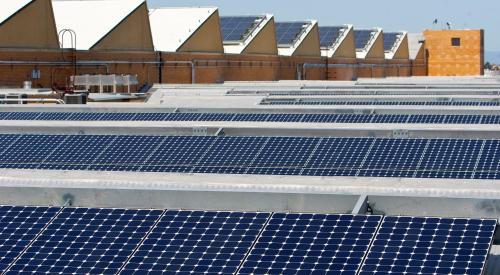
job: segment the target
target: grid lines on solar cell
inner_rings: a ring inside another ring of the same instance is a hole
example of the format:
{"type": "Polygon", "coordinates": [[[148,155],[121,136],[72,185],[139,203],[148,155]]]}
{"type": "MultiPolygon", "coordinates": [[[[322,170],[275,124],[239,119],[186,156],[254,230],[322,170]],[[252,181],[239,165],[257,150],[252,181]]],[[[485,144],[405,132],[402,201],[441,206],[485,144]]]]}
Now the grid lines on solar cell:
{"type": "Polygon", "coordinates": [[[356,49],[365,49],[372,38],[374,34],[374,31],[372,30],[354,30],[355,44],[356,49]]]}
{"type": "Polygon", "coordinates": [[[328,99],[295,99],[267,98],[258,103],[261,105],[323,105],[328,106],[332,105],[345,106],[385,106],[383,105],[392,106],[480,106],[484,107],[489,106],[500,106],[500,101],[481,101],[463,100],[441,101],[416,101],[372,100],[346,100],[334,99],[336,100],[328,99]]]}
{"type": "Polygon", "coordinates": [[[123,274],[173,273],[180,274],[234,274],[243,259],[250,249],[269,217],[269,213],[222,212],[188,211],[170,211],[166,212],[157,225],[132,257],[123,270],[123,274]]]}
{"type": "Polygon", "coordinates": [[[267,225],[240,269],[239,274],[322,274],[355,275],[359,268],[362,260],[374,236],[380,221],[381,216],[363,216],[320,214],[294,214],[274,213],[267,225]]]}
{"type": "Polygon", "coordinates": [[[319,27],[320,45],[323,48],[332,47],[337,41],[341,35],[346,29],[346,27],[342,26],[329,26],[325,27],[321,26],[319,27]]]}
{"type": "Polygon", "coordinates": [[[394,47],[399,38],[402,34],[400,33],[385,33],[383,34],[384,38],[384,51],[388,52],[393,50],[394,47]]]}
{"type": "Polygon", "coordinates": [[[220,18],[221,30],[223,41],[240,41],[245,40],[248,36],[250,34],[263,18],[254,16],[244,16],[240,17],[236,16],[224,16],[220,18]]]}
{"type": "Polygon", "coordinates": [[[385,217],[363,264],[359,275],[382,274],[425,274],[478,275],[482,274],[484,264],[488,255],[496,224],[496,220],[437,218],[399,217],[385,217]]]}
{"type": "Polygon", "coordinates": [[[0,272],[5,271],[28,246],[43,229],[50,220],[55,217],[60,208],[56,207],[40,207],[18,206],[0,206],[0,272]]]}
{"type": "Polygon", "coordinates": [[[163,211],[159,210],[96,209],[80,208],[65,208],[60,213],[11,267],[6,274],[37,274],[41,273],[80,274],[116,274],[151,228],[159,218],[163,211]]]}
{"type": "Polygon", "coordinates": [[[292,45],[296,42],[307,26],[307,22],[275,22],[276,34],[277,45],[292,45]]]}

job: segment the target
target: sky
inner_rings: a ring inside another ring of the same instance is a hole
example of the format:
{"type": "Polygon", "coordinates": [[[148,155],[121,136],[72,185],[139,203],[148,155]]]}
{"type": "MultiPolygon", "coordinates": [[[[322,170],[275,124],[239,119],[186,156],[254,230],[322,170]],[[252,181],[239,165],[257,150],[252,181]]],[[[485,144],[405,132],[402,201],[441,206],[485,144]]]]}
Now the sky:
{"type": "Polygon", "coordinates": [[[318,20],[320,25],[353,24],[357,28],[370,27],[381,27],[387,31],[398,31],[403,30],[411,32],[421,32],[425,29],[432,28],[441,28],[446,22],[450,22],[455,29],[485,29],[485,51],[500,51],[500,0],[421,0],[417,1],[397,0],[349,0],[343,1],[331,0],[212,0],[147,0],[150,8],[166,6],[184,7],[203,6],[218,6],[220,15],[244,15],[268,13],[275,14],[275,21],[283,21],[313,19],[318,20]],[[438,18],[439,22],[437,26],[432,25],[433,20],[438,18]]]}

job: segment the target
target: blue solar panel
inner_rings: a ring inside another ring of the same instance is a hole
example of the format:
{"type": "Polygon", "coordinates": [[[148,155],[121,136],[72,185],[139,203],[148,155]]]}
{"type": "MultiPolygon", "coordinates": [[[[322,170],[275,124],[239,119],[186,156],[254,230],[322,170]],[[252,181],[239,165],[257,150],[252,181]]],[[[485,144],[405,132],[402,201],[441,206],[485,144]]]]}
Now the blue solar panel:
{"type": "Polygon", "coordinates": [[[500,152],[496,147],[500,141],[453,139],[413,139],[302,137],[262,137],[190,136],[131,136],[53,135],[0,135],[0,168],[74,170],[200,173],[272,174],[281,175],[409,177],[425,178],[494,179],[500,178],[500,166],[494,165],[500,157],[500,152]]]}
{"type": "Polygon", "coordinates": [[[399,217],[385,217],[363,264],[359,275],[382,274],[422,274],[481,275],[483,271],[485,262],[489,251],[496,224],[494,220],[436,218],[399,217]]]}
{"type": "Polygon", "coordinates": [[[61,274],[116,274],[125,263],[159,218],[163,211],[159,210],[94,209],[80,208],[65,208],[48,226],[19,258],[6,274],[12,274],[29,273],[38,274],[42,273],[61,274]]]}
{"type": "Polygon", "coordinates": [[[223,15],[220,19],[221,30],[223,41],[240,41],[245,40],[260,23],[263,19],[262,17],[252,16],[242,16],[244,17],[232,16],[228,17],[223,15]]]}
{"type": "Polygon", "coordinates": [[[355,44],[356,49],[365,49],[372,38],[375,32],[372,30],[354,30],[355,44]]]}
{"type": "Polygon", "coordinates": [[[339,38],[346,29],[346,27],[344,26],[330,26],[326,27],[319,27],[320,45],[322,48],[331,47],[336,43],[339,38]]]}
{"type": "Polygon", "coordinates": [[[237,274],[324,274],[355,275],[372,240],[381,219],[381,216],[363,216],[316,214],[273,214],[269,222],[237,274]]]}
{"type": "Polygon", "coordinates": [[[396,45],[396,43],[402,34],[403,33],[385,33],[383,34],[384,38],[384,51],[389,52],[393,50],[396,45]]]}
{"type": "Polygon", "coordinates": [[[6,270],[21,254],[42,230],[51,219],[55,217],[60,208],[54,207],[36,207],[4,206],[0,206],[0,272],[6,270]]]}
{"type": "MultiPolygon", "coordinates": [[[[38,113],[10,112],[5,112],[0,114],[0,120],[9,120],[9,118],[27,120],[96,121],[240,121],[273,122],[338,123],[410,123],[433,124],[443,123],[446,124],[500,124],[500,116],[494,115],[429,115],[389,114],[296,114],[276,113],[272,114],[258,113],[76,113],[46,112],[38,113]]],[[[393,105],[403,104],[404,105],[434,105],[437,103],[429,102],[425,103],[389,102],[341,102],[334,105],[341,104],[380,105],[384,104],[393,105]]],[[[332,103],[322,101],[314,102],[306,102],[302,103],[288,100],[284,101],[270,102],[263,102],[263,104],[278,105],[287,104],[328,105],[332,103]]],[[[450,105],[450,103],[445,102],[437,104],[450,105]]],[[[462,104],[460,101],[455,104],[462,104]]],[[[489,102],[481,102],[486,104],[489,102]]]]}
{"type": "Polygon", "coordinates": [[[155,274],[159,273],[180,274],[234,274],[245,256],[249,251],[270,215],[265,213],[221,212],[187,211],[167,211],[156,226],[128,262],[123,270],[123,274],[155,274]]]}
{"type": "Polygon", "coordinates": [[[397,101],[363,100],[356,100],[348,101],[350,100],[330,99],[281,99],[271,98],[273,99],[266,98],[260,102],[260,105],[325,105],[364,106],[381,106],[385,105],[390,106],[480,106],[484,107],[489,106],[500,106],[500,102],[494,101],[468,101],[464,100],[444,101],[397,101]]]}
{"type": "Polygon", "coordinates": [[[277,45],[293,45],[299,39],[301,34],[305,31],[309,24],[306,22],[275,22],[276,33],[277,45]]]}

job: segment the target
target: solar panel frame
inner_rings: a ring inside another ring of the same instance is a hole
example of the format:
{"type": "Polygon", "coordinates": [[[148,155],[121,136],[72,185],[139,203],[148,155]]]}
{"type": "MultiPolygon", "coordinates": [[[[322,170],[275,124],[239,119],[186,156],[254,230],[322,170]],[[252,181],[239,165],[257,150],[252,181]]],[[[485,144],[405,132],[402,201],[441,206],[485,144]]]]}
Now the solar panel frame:
{"type": "Polygon", "coordinates": [[[235,274],[242,261],[251,248],[271,214],[269,213],[210,211],[189,211],[167,210],[153,229],[123,268],[121,273],[130,274],[168,273],[197,274],[235,274]]]}
{"type": "Polygon", "coordinates": [[[18,206],[6,206],[2,205],[0,208],[0,272],[7,270],[9,266],[13,264],[17,259],[29,246],[43,230],[47,224],[49,222],[57,215],[61,208],[57,207],[18,206]]]}
{"type": "Polygon", "coordinates": [[[396,32],[387,32],[389,33],[384,32],[383,34],[384,38],[384,51],[387,52],[391,52],[396,49],[396,47],[401,38],[401,37],[403,34],[404,33],[396,32]]]}
{"type": "Polygon", "coordinates": [[[389,217],[385,216],[360,269],[359,275],[384,274],[422,274],[481,275],[484,268],[489,250],[492,244],[497,220],[485,219],[418,217],[409,217],[401,216],[389,217]]]}
{"type": "Polygon", "coordinates": [[[317,29],[319,30],[320,42],[320,47],[323,48],[328,48],[332,47],[337,44],[342,34],[349,29],[345,26],[321,26],[317,29]]]}
{"type": "Polygon", "coordinates": [[[291,46],[295,45],[300,38],[305,32],[310,25],[309,22],[304,21],[302,22],[276,22],[275,24],[276,34],[276,38],[278,46],[291,46]]]}
{"type": "Polygon", "coordinates": [[[238,274],[327,274],[354,275],[358,270],[363,258],[371,243],[381,220],[382,216],[341,215],[332,214],[273,213],[270,220],[266,225],[262,233],[238,272],[238,274]]]}
{"type": "Polygon", "coordinates": [[[355,28],[354,32],[355,42],[355,48],[358,50],[365,50],[369,44],[369,43],[373,38],[377,31],[373,30],[356,30],[355,28]]]}
{"type": "Polygon", "coordinates": [[[241,42],[247,39],[266,17],[260,16],[220,16],[220,24],[221,28],[222,38],[225,43],[230,42],[241,42]]]}
{"type": "Polygon", "coordinates": [[[64,208],[51,222],[24,253],[16,261],[5,274],[35,273],[83,273],[116,274],[126,262],[130,256],[162,214],[164,210],[145,210],[88,208],[64,208]]]}

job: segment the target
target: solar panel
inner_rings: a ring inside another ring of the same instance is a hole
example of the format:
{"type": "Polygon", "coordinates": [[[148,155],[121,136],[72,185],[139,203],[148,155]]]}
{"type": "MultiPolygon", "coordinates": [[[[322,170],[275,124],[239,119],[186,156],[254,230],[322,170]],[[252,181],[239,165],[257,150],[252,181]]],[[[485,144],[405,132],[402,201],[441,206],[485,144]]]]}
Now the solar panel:
{"type": "Polygon", "coordinates": [[[342,275],[355,274],[359,268],[363,258],[374,236],[381,219],[381,216],[362,216],[318,214],[290,214],[274,213],[267,225],[237,274],[337,274],[342,275]]]}
{"type": "Polygon", "coordinates": [[[412,101],[366,100],[357,100],[325,99],[295,99],[265,98],[260,103],[260,105],[313,105],[358,106],[385,106],[383,105],[392,106],[500,106],[500,101],[481,101],[477,100],[473,101],[461,100],[430,100],[412,101]]]}
{"type": "Polygon", "coordinates": [[[427,178],[484,179],[500,179],[500,167],[488,163],[496,163],[500,156],[500,151],[496,149],[498,141],[458,139],[417,139],[304,137],[247,137],[205,136],[137,136],[49,135],[0,135],[0,168],[26,169],[73,170],[156,172],[261,174],[268,175],[346,176],[408,177],[427,178]]]}
{"type": "Polygon", "coordinates": [[[223,41],[243,41],[248,37],[264,18],[256,16],[224,16],[220,18],[221,30],[223,41]]]}
{"type": "Polygon", "coordinates": [[[245,256],[249,251],[270,215],[265,213],[221,212],[187,211],[167,211],[139,248],[130,259],[123,269],[124,274],[168,273],[177,274],[234,274],[245,256]]]}
{"type": "Polygon", "coordinates": [[[0,272],[6,270],[21,254],[42,230],[51,219],[56,215],[60,208],[54,207],[39,207],[17,206],[0,206],[0,272]]]}
{"type": "Polygon", "coordinates": [[[361,50],[365,49],[375,33],[373,30],[354,30],[355,42],[355,46],[357,50],[361,50]]]}
{"type": "Polygon", "coordinates": [[[277,45],[291,45],[295,44],[298,39],[299,39],[301,34],[307,29],[309,23],[305,22],[275,22],[276,33],[277,45]]]}
{"type": "Polygon", "coordinates": [[[481,275],[488,255],[496,224],[495,220],[465,219],[435,218],[402,217],[385,217],[363,264],[359,275],[382,274],[454,274],[481,275]]]}
{"type": "Polygon", "coordinates": [[[344,26],[334,26],[324,27],[320,26],[319,29],[320,42],[320,46],[323,48],[327,48],[332,46],[335,45],[338,40],[344,31],[346,31],[346,27],[344,26]]]}
{"type": "Polygon", "coordinates": [[[94,209],[84,208],[65,208],[48,226],[12,266],[6,274],[34,273],[69,274],[117,274],[121,267],[126,263],[128,259],[159,218],[163,211],[159,210],[94,209]]]}
{"type": "Polygon", "coordinates": [[[389,52],[393,50],[396,45],[396,43],[399,39],[402,34],[397,32],[395,33],[385,33],[383,34],[384,38],[384,50],[385,52],[389,52]]]}
{"type": "MultiPolygon", "coordinates": [[[[500,124],[500,116],[496,115],[424,115],[394,114],[295,114],[277,113],[273,114],[259,113],[69,113],[51,112],[31,113],[27,114],[22,112],[5,112],[0,114],[0,120],[9,120],[9,117],[18,118],[25,120],[50,120],[73,121],[81,120],[84,121],[188,121],[244,121],[267,122],[294,122],[317,123],[410,123],[435,124],[441,123],[446,124],[500,124]]],[[[263,104],[268,104],[273,105],[280,104],[300,104],[293,101],[285,100],[287,101],[270,102],[263,102],[263,104]]],[[[349,104],[360,104],[362,105],[371,104],[377,105],[385,102],[374,102],[370,103],[364,102],[349,102],[349,104]]],[[[399,104],[398,102],[389,102],[390,105],[399,104]]],[[[324,104],[321,102],[311,103],[312,104],[324,104]]],[[[421,103],[411,103],[416,105],[421,103]]],[[[410,103],[404,103],[410,105],[410,103]]]]}

